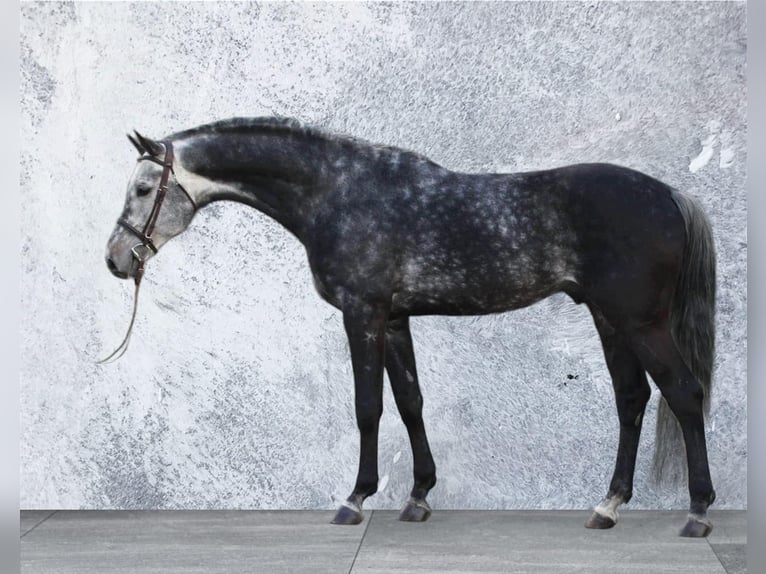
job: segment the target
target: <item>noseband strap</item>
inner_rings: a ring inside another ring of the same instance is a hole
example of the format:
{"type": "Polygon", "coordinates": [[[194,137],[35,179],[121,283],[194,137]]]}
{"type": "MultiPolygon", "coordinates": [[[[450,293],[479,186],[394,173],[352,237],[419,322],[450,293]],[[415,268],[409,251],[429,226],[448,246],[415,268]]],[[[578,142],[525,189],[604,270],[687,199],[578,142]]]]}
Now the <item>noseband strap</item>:
{"type": "MultiPolygon", "coordinates": [[[[156,225],[162,205],[168,190],[167,184],[171,173],[175,176],[173,168],[174,153],[171,141],[161,141],[165,148],[165,155],[164,160],[160,160],[150,155],[142,155],[137,161],[151,161],[162,166],[163,170],[153,206],[142,230],[138,229],[124,218],[119,218],[117,223],[137,237],[142,242],[133,247],[131,251],[139,266],[135,278],[136,285],[140,282],[144,268],[145,257],[137,252],[137,247],[144,247],[156,254],[158,249],[151,238],[156,225]]],[[[190,194],[176,179],[176,183],[188,198],[195,210],[197,206],[190,194]]]]}

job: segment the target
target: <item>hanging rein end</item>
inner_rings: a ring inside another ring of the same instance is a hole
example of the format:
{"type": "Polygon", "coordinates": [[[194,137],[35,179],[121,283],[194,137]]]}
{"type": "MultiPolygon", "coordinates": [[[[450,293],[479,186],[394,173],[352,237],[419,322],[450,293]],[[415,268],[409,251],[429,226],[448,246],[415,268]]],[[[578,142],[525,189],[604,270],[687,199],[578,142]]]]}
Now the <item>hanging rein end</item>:
{"type": "Polygon", "coordinates": [[[100,365],[111,363],[117,361],[126,352],[136,317],[139,288],[144,272],[144,260],[139,258],[139,264],[134,279],[135,288],[134,295],[134,304],[131,319],[125,336],[120,344],[111,354],[104,358],[95,362],[95,364],[100,365]]]}

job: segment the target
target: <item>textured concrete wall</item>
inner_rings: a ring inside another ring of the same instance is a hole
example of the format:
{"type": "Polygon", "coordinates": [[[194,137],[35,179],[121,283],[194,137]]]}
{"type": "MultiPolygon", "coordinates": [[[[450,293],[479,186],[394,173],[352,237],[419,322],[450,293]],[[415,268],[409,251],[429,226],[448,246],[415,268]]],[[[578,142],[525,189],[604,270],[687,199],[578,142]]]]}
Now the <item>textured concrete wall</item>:
{"type": "MultiPolygon", "coordinates": [[[[229,116],[286,115],[335,131],[419,151],[451,169],[483,171],[512,171],[604,160],[639,169],[698,196],[712,218],[719,255],[719,304],[715,394],[708,430],[712,474],[722,507],[746,507],[746,432],[745,3],[571,3],[389,4],[28,3],[22,4],[22,247],[23,258],[21,507],[156,508],[330,508],[354,486],[357,451],[350,363],[340,315],[314,292],[303,248],[288,233],[264,215],[234,203],[206,207],[187,232],[167,245],[148,267],[132,346],[120,363],[100,368],[92,363],[118,343],[128,322],[132,290],[108,274],[103,261],[105,242],[120,211],[135,153],[123,135],[133,127],[155,136],[229,116]]],[[[585,308],[558,295],[523,311],[480,318],[425,317],[412,321],[425,401],[425,416],[440,480],[430,499],[436,508],[588,507],[606,493],[616,449],[617,417],[597,335],[585,308]]],[[[387,388],[380,443],[381,489],[367,507],[396,508],[406,499],[410,486],[411,464],[407,439],[387,388]]],[[[646,480],[654,434],[655,390],[639,454],[634,507],[686,507],[685,488],[655,489],[646,480]]]]}

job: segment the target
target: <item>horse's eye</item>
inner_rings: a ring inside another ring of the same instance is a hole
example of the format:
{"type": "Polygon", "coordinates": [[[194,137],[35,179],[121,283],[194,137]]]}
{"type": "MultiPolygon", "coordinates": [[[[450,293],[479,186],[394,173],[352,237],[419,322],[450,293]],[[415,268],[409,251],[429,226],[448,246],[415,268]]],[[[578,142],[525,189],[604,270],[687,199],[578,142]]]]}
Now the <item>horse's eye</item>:
{"type": "Polygon", "coordinates": [[[136,191],[138,196],[144,196],[149,194],[152,190],[152,188],[148,186],[141,185],[139,186],[138,186],[136,191]]]}

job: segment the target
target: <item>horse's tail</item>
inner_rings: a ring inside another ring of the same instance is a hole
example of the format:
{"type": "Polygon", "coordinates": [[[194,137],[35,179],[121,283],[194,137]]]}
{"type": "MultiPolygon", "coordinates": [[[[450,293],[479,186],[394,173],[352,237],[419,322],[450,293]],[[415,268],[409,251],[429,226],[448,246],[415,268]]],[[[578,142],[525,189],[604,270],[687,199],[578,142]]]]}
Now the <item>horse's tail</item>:
{"type": "MultiPolygon", "coordinates": [[[[716,259],[711,226],[700,205],[693,197],[673,189],[672,196],[684,220],[687,238],[683,256],[683,261],[672,304],[671,317],[672,336],[686,364],[702,386],[704,394],[703,403],[704,415],[709,414],[712,381],[715,333],[716,259]]],[[[686,477],[686,458],[682,432],[679,424],[664,398],[661,397],[657,416],[656,439],[652,473],[656,482],[666,480],[678,483],[686,477]]]]}

